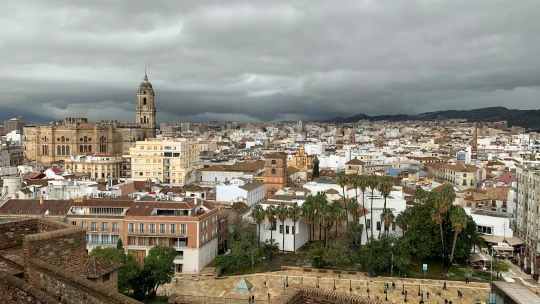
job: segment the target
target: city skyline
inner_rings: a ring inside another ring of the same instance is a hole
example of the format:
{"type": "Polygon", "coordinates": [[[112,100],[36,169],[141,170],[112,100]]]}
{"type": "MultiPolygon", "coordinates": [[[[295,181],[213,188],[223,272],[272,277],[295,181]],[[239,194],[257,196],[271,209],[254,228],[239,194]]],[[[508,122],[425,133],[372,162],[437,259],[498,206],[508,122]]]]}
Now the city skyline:
{"type": "Polygon", "coordinates": [[[479,108],[493,106],[534,110],[539,91],[540,75],[535,55],[539,47],[533,42],[536,35],[534,13],[538,5],[533,1],[458,1],[404,2],[344,1],[338,5],[328,2],[312,6],[310,1],[260,3],[233,1],[224,6],[215,1],[203,3],[157,1],[150,5],[141,1],[97,2],[92,6],[57,0],[46,4],[36,1],[8,3],[1,19],[5,30],[0,35],[3,42],[3,55],[7,60],[1,82],[0,107],[10,107],[60,120],[64,117],[88,117],[92,122],[104,119],[133,120],[137,89],[146,69],[155,89],[158,121],[306,121],[358,114],[414,114],[438,110],[479,108]]]}

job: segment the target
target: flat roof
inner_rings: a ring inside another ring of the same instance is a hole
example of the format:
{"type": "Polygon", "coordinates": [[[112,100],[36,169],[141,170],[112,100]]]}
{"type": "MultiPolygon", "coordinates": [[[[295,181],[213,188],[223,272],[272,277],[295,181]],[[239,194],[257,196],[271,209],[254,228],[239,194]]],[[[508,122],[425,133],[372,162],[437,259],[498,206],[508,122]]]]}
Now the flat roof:
{"type": "Polygon", "coordinates": [[[537,295],[528,288],[518,283],[502,282],[493,282],[494,285],[503,292],[515,302],[521,304],[535,304],[540,303],[540,296],[537,295]]]}

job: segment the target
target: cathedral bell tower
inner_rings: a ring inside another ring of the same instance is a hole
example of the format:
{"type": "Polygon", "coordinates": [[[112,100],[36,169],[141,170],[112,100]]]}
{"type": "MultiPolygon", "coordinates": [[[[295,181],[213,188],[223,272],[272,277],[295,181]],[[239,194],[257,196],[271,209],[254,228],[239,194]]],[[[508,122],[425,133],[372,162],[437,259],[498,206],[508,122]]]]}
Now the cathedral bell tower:
{"type": "Polygon", "coordinates": [[[145,70],[144,81],[140,84],[137,95],[136,119],[136,123],[144,127],[151,128],[155,130],[156,126],[156,110],[154,102],[154,96],[155,96],[153,88],[151,84],[148,80],[148,77],[145,70]]]}

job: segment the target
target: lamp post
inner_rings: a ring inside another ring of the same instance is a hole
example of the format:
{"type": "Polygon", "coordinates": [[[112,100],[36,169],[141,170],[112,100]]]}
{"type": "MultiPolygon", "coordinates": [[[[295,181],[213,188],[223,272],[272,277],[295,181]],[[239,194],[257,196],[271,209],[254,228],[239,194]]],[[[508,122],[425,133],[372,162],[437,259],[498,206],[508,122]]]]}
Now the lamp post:
{"type": "Polygon", "coordinates": [[[279,268],[281,269],[280,272],[280,285],[283,286],[283,279],[282,266],[279,268]]]}
{"type": "Polygon", "coordinates": [[[393,252],[389,252],[391,253],[391,276],[393,276],[393,252]]]}

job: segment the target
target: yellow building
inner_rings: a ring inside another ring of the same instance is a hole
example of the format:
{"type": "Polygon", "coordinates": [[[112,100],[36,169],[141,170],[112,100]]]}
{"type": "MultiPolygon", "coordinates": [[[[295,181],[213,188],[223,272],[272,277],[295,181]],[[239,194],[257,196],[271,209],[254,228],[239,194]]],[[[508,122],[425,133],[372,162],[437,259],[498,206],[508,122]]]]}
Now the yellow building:
{"type": "Polygon", "coordinates": [[[129,156],[124,156],[131,159],[131,177],[135,179],[159,179],[163,184],[167,184],[181,186],[195,181],[196,170],[200,168],[199,157],[199,147],[198,142],[185,138],[175,138],[153,139],[148,138],[144,141],[137,141],[134,147],[129,149],[129,156]]]}
{"type": "Polygon", "coordinates": [[[73,155],[68,159],[64,160],[65,169],[70,173],[74,174],[79,173],[89,174],[90,178],[103,179],[108,177],[115,178],[119,178],[123,160],[122,157],[123,156],[103,153],[85,153],[87,154],[73,155]]]}

